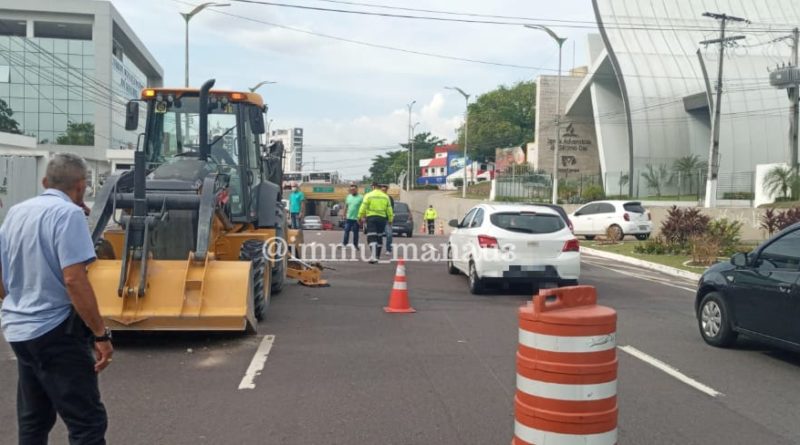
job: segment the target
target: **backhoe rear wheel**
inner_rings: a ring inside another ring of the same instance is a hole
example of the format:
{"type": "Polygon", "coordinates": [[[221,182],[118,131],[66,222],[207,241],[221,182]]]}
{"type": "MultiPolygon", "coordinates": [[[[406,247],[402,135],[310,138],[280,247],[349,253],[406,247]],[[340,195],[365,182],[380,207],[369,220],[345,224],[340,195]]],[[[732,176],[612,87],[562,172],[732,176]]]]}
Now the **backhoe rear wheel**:
{"type": "Polygon", "coordinates": [[[263,241],[259,240],[247,240],[242,245],[240,252],[240,260],[245,261],[250,261],[252,265],[251,270],[251,279],[252,285],[254,314],[257,321],[263,321],[266,317],[267,311],[270,303],[271,295],[270,277],[271,271],[269,267],[269,263],[263,254],[263,241]]]}

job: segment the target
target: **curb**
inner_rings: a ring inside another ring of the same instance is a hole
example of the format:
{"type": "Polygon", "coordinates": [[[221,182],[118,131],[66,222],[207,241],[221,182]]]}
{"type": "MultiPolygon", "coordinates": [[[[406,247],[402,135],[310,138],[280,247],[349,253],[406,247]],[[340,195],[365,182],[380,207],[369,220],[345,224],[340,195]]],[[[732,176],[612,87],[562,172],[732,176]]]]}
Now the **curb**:
{"type": "Polygon", "coordinates": [[[687,279],[697,282],[700,278],[701,274],[695,273],[672,267],[623,255],[585,247],[580,247],[581,252],[589,255],[611,260],[652,270],[676,277],[687,279]]]}

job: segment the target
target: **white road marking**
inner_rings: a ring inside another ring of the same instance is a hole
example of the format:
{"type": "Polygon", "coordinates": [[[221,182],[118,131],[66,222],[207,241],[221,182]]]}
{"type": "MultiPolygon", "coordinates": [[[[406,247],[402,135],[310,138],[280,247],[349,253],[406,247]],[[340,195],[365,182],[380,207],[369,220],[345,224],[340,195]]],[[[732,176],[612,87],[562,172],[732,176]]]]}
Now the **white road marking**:
{"type": "Polygon", "coordinates": [[[643,280],[657,283],[666,286],[687,291],[695,294],[696,290],[695,289],[674,284],[673,283],[665,280],[669,279],[650,275],[646,275],[639,273],[632,273],[634,272],[619,270],[623,268],[614,268],[595,262],[583,260],[583,262],[592,266],[615,272],[619,274],[624,275],[643,280]]]}
{"type": "Polygon", "coordinates": [[[619,349],[634,357],[639,359],[649,364],[673,377],[682,382],[712,397],[717,397],[724,394],[686,375],[682,373],[677,369],[656,358],[649,355],[629,345],[624,346],[620,346],[619,349]]]}
{"type": "Polygon", "coordinates": [[[239,390],[248,389],[255,389],[256,386],[254,382],[255,378],[260,374],[264,367],[275,339],[275,335],[266,335],[263,339],[255,353],[245,374],[238,387],[239,390]]]}

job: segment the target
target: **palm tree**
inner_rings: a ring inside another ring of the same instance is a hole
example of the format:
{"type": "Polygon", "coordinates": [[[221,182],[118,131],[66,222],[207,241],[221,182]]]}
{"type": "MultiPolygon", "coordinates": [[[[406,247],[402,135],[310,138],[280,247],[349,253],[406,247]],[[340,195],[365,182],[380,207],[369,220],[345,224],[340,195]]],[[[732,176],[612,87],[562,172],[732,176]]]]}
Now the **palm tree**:
{"type": "Polygon", "coordinates": [[[689,194],[693,193],[693,184],[698,172],[707,169],[707,162],[702,160],[696,155],[688,155],[675,160],[672,167],[673,172],[677,174],[679,179],[679,187],[682,182],[681,178],[688,178],[689,194]]]}
{"type": "Polygon", "coordinates": [[[669,171],[669,170],[665,164],[660,164],[656,169],[652,164],[646,165],[647,171],[641,173],[642,176],[646,181],[649,188],[655,189],[657,197],[661,197],[661,190],[663,186],[671,182],[672,176],[669,171]]]}
{"type": "Polygon", "coordinates": [[[765,192],[773,196],[780,193],[783,198],[788,198],[796,192],[798,181],[798,175],[796,170],[787,166],[777,166],[768,171],[764,178],[763,188],[765,192]]]}

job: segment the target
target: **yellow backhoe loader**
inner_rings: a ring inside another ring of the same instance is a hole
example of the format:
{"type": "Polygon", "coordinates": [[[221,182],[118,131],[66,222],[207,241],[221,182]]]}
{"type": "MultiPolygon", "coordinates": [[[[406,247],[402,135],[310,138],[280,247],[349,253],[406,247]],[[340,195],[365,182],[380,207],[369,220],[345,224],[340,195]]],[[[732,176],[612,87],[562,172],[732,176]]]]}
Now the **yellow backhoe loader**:
{"type": "Polygon", "coordinates": [[[281,197],[281,167],[283,147],[280,141],[263,146],[260,140],[265,131],[264,116],[266,109],[260,94],[212,90],[214,80],[209,80],[200,89],[164,88],[142,90],[142,99],[128,102],[126,113],[126,130],[138,130],[140,113],[147,117],[134,156],[134,169],[108,177],[97,197],[89,220],[99,259],[89,267],[89,278],[96,292],[102,314],[112,329],[229,331],[254,330],[257,322],[265,318],[272,294],[280,292],[287,277],[298,275],[288,267],[286,220],[281,197]]]}

